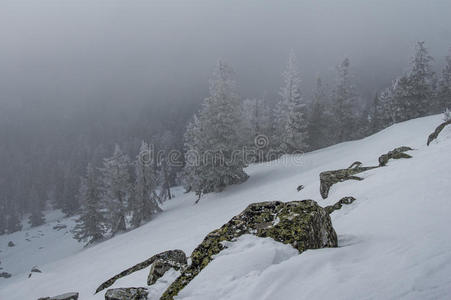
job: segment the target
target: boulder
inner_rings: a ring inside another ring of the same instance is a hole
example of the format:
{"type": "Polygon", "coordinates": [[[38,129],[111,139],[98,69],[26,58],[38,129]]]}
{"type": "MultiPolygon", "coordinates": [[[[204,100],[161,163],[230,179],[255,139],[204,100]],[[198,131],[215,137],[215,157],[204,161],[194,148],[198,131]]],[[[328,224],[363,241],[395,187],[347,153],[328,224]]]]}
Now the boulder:
{"type": "Polygon", "coordinates": [[[378,160],[379,162],[379,166],[385,166],[391,158],[392,159],[410,158],[413,157],[408,154],[404,153],[404,152],[413,150],[412,148],[404,146],[400,146],[402,147],[395,148],[394,150],[390,151],[387,153],[380,156],[378,160]]]}
{"type": "Polygon", "coordinates": [[[183,260],[183,256],[186,262],[186,257],[185,253],[181,250],[168,250],[155,255],[146,260],[131,267],[112,277],[103,283],[96,289],[96,294],[104,289],[109,287],[117,280],[130,274],[143,269],[149,266],[159,259],[166,261],[175,260],[173,261],[183,260]]]}
{"type": "Polygon", "coordinates": [[[241,213],[233,218],[227,223],[207,235],[201,244],[196,247],[191,256],[191,265],[183,271],[181,275],[169,286],[160,299],[165,300],[172,299],[212,261],[214,256],[224,249],[224,242],[234,240],[244,234],[251,234],[261,237],[270,237],[279,242],[291,245],[301,253],[308,249],[315,249],[327,247],[337,247],[337,236],[328,213],[313,200],[301,200],[303,201],[282,202],[276,201],[251,204],[241,213]]]}
{"type": "Polygon", "coordinates": [[[129,288],[121,288],[111,289],[107,290],[106,294],[105,295],[105,300],[147,300],[148,292],[149,291],[145,288],[140,287],[136,288],[137,287],[133,287],[129,288]]]}
{"type": "Polygon", "coordinates": [[[168,270],[172,268],[176,270],[184,270],[187,266],[187,260],[186,255],[182,252],[183,253],[174,252],[175,255],[165,258],[157,259],[151,266],[149,274],[147,280],[147,285],[152,285],[168,271],[168,270]]]}
{"type": "Polygon", "coordinates": [[[428,147],[430,143],[437,138],[440,133],[447,125],[451,124],[451,120],[449,120],[439,125],[435,130],[435,131],[428,136],[427,145],[428,147]]]}
{"type": "Polygon", "coordinates": [[[0,278],[10,278],[12,275],[10,273],[6,272],[0,272],[0,278]]]}
{"type": "Polygon", "coordinates": [[[8,247],[14,247],[15,245],[15,243],[11,241],[8,242],[8,247]]]}
{"type": "Polygon", "coordinates": [[[36,266],[32,267],[32,268],[28,276],[29,279],[32,275],[32,273],[42,273],[42,271],[36,266]]]}
{"type": "Polygon", "coordinates": [[[352,164],[349,168],[322,172],[320,174],[320,192],[323,199],[327,198],[331,187],[333,184],[341,182],[348,180],[363,180],[363,178],[354,175],[362,172],[376,168],[376,166],[370,167],[361,167],[361,163],[357,161],[352,164]]]}
{"type": "Polygon", "coordinates": [[[52,297],[47,297],[37,299],[39,300],[78,300],[79,296],[79,293],[75,292],[69,292],[71,293],[67,293],[52,297]]]}
{"type": "Polygon", "coordinates": [[[326,206],[325,209],[328,214],[330,214],[336,210],[337,210],[341,209],[343,205],[347,205],[353,203],[356,199],[353,197],[348,196],[341,199],[336,203],[335,204],[330,206],[326,206]]]}

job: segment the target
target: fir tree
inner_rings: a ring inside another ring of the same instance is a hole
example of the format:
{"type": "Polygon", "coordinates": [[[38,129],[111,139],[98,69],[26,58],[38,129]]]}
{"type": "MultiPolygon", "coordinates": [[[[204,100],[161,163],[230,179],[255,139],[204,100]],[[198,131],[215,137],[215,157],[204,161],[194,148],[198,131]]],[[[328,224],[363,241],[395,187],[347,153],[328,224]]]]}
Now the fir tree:
{"type": "Polygon", "coordinates": [[[352,83],[349,69],[350,67],[350,62],[347,57],[337,68],[338,75],[337,84],[334,93],[334,97],[333,110],[336,132],[334,139],[335,142],[340,142],[356,138],[359,134],[357,129],[358,123],[358,101],[356,92],[352,83]]]}
{"type": "Polygon", "coordinates": [[[130,177],[129,170],[130,162],[128,156],[124,153],[122,151],[118,145],[115,145],[114,156],[104,159],[103,168],[101,168],[103,183],[103,201],[109,212],[109,216],[108,216],[113,235],[118,232],[126,230],[126,224],[125,219],[128,203],[128,198],[130,194],[130,177]]]}
{"type": "Polygon", "coordinates": [[[331,112],[328,108],[327,95],[322,83],[322,81],[319,77],[316,84],[316,88],[311,106],[309,118],[309,142],[311,149],[315,150],[330,144],[329,137],[332,129],[330,125],[331,116],[331,112]]]}
{"type": "Polygon", "coordinates": [[[134,193],[131,202],[132,219],[131,222],[134,227],[140,226],[143,222],[148,221],[157,213],[161,211],[158,204],[158,197],[156,193],[157,182],[157,178],[154,159],[153,159],[150,146],[143,141],[140,147],[139,153],[135,161],[135,170],[136,180],[134,186],[134,193]]]}
{"type": "Polygon", "coordinates": [[[445,65],[442,70],[439,81],[438,85],[437,98],[438,111],[442,111],[447,108],[451,109],[451,49],[450,51],[450,55],[447,56],[445,65]]]}
{"type": "Polygon", "coordinates": [[[82,205],[81,212],[76,225],[72,231],[75,239],[79,241],[87,242],[87,245],[93,243],[103,240],[108,228],[108,224],[104,215],[104,211],[101,200],[101,183],[100,183],[94,168],[91,164],[88,164],[85,177],[82,178],[78,196],[82,205]]]}
{"type": "Polygon", "coordinates": [[[29,222],[32,227],[33,227],[39,226],[45,223],[45,220],[43,212],[42,213],[43,207],[43,203],[41,203],[38,193],[35,187],[33,185],[30,191],[30,196],[29,196],[31,208],[31,214],[29,218],[29,222]]]}
{"type": "MultiPolygon", "coordinates": [[[[242,155],[242,146],[240,142],[239,126],[240,122],[240,102],[232,69],[223,62],[219,62],[210,81],[210,95],[205,100],[199,113],[199,117],[195,122],[190,124],[187,130],[185,147],[189,149],[200,158],[195,165],[189,165],[185,168],[185,172],[188,186],[194,189],[199,196],[205,193],[216,191],[220,191],[229,185],[244,182],[248,177],[244,170],[245,164],[242,155]]],[[[191,158],[185,157],[186,161],[191,158]]],[[[190,156],[189,151],[186,156],[190,156]]]]}
{"type": "Polygon", "coordinates": [[[296,58],[294,52],[291,52],[289,56],[287,68],[282,74],[284,83],[280,91],[281,98],[276,107],[274,113],[274,131],[273,140],[281,149],[283,151],[293,152],[299,150],[306,150],[308,147],[308,125],[306,113],[306,106],[301,94],[301,81],[297,66],[296,58]]]}

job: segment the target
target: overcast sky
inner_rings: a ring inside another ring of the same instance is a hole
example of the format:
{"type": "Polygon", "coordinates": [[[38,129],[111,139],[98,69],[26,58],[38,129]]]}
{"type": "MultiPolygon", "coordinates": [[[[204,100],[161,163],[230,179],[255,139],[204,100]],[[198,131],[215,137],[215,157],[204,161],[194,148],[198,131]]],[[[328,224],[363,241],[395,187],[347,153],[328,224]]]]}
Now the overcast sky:
{"type": "Polygon", "coordinates": [[[373,80],[390,82],[392,76],[405,69],[414,44],[417,40],[424,40],[437,62],[441,62],[451,44],[451,0],[378,0],[328,1],[308,0],[304,1],[234,0],[215,1],[211,0],[197,1],[191,0],[169,1],[56,0],[12,1],[0,0],[0,100],[17,101],[21,99],[46,99],[58,101],[89,101],[96,99],[127,101],[148,99],[152,101],[172,100],[183,101],[183,96],[207,90],[207,79],[216,61],[220,58],[230,63],[237,72],[240,90],[244,96],[261,96],[264,92],[275,93],[281,81],[280,76],[291,48],[295,50],[306,87],[310,87],[316,76],[330,76],[334,71],[334,66],[348,56],[359,81],[366,82],[373,80]]]}

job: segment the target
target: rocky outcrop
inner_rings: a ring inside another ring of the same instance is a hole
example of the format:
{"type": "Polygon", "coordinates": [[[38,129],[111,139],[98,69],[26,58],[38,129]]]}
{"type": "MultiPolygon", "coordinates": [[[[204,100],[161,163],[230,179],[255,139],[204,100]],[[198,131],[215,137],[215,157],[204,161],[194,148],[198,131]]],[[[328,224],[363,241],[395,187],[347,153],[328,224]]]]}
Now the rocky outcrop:
{"type": "Polygon", "coordinates": [[[15,245],[16,244],[12,241],[9,241],[8,243],[8,247],[14,247],[15,245]]]}
{"type": "Polygon", "coordinates": [[[337,210],[341,209],[343,205],[347,205],[353,203],[356,199],[353,197],[348,196],[341,199],[336,203],[334,205],[328,206],[327,206],[324,208],[328,214],[330,214],[336,210],[337,210]]]}
{"type": "Polygon", "coordinates": [[[177,261],[182,260],[186,261],[186,257],[185,253],[181,250],[169,250],[155,255],[148,259],[125,270],[109,279],[103,283],[97,288],[96,293],[97,293],[109,287],[117,280],[130,274],[143,269],[149,266],[158,260],[169,261],[177,261]]]}
{"type": "Polygon", "coordinates": [[[244,234],[251,234],[261,237],[270,237],[279,242],[291,245],[301,253],[306,250],[337,246],[337,236],[332,224],[328,213],[313,200],[305,200],[282,203],[277,201],[257,203],[249,205],[242,213],[234,217],[220,228],[209,233],[202,242],[193,252],[191,256],[191,264],[167,289],[160,299],[165,300],[172,299],[212,261],[214,256],[224,249],[224,242],[234,240],[244,234]]]}
{"type": "Polygon", "coordinates": [[[152,285],[160,278],[170,269],[172,268],[178,271],[180,270],[183,271],[187,266],[187,260],[186,256],[183,252],[181,253],[175,253],[178,255],[174,255],[165,259],[164,258],[158,259],[152,264],[150,270],[147,280],[147,285],[152,285]]]}
{"type": "Polygon", "coordinates": [[[0,272],[0,278],[10,278],[12,275],[10,273],[6,272],[0,272]]]}
{"type": "Polygon", "coordinates": [[[379,162],[379,166],[385,166],[388,162],[391,158],[392,159],[411,158],[412,156],[409,155],[404,152],[414,150],[411,148],[406,146],[402,146],[400,147],[393,149],[395,150],[390,151],[387,153],[380,156],[378,160],[379,162]]]}
{"type": "Polygon", "coordinates": [[[148,292],[146,288],[138,287],[139,288],[133,287],[129,288],[121,288],[111,289],[107,290],[106,294],[105,295],[105,300],[147,300],[148,292]]]}
{"type": "Polygon", "coordinates": [[[449,120],[439,125],[435,130],[435,131],[428,136],[427,145],[428,147],[433,140],[437,139],[440,133],[446,126],[451,124],[451,120],[449,120]]]}
{"type": "Polygon", "coordinates": [[[375,166],[371,167],[361,167],[361,162],[354,162],[349,168],[337,170],[327,171],[320,173],[320,192],[323,199],[327,198],[331,187],[333,184],[341,182],[348,180],[362,180],[364,179],[355,175],[363,172],[369,170],[376,168],[375,166]]]}
{"type": "Polygon", "coordinates": [[[75,292],[70,292],[72,293],[67,293],[60,295],[52,297],[47,297],[37,299],[39,300],[78,300],[79,296],[79,293],[75,292]]]}

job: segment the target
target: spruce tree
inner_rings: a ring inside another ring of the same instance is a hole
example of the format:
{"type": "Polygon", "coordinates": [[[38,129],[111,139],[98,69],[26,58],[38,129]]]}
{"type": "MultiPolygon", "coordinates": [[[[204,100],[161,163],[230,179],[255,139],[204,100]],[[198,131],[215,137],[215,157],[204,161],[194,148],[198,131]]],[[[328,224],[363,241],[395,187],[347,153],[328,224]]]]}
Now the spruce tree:
{"type": "Polygon", "coordinates": [[[441,112],[447,109],[451,109],[451,49],[450,50],[450,55],[446,56],[446,61],[441,73],[438,85],[437,98],[437,111],[441,112]]]}
{"type": "Polygon", "coordinates": [[[102,205],[101,192],[101,183],[95,171],[95,168],[89,163],[86,169],[86,175],[81,180],[81,182],[78,197],[82,205],[81,208],[81,213],[73,230],[74,238],[81,242],[87,242],[87,245],[100,241],[104,238],[108,230],[108,223],[105,217],[102,205]]]}
{"type": "Polygon", "coordinates": [[[308,122],[306,114],[306,106],[301,93],[301,79],[297,67],[296,57],[293,51],[289,55],[288,63],[286,68],[282,75],[284,84],[279,93],[281,98],[276,107],[274,113],[274,130],[273,141],[279,146],[281,151],[287,151],[290,153],[301,150],[302,151],[308,149],[308,122]]]}
{"type": "MultiPolygon", "coordinates": [[[[221,191],[227,186],[245,181],[248,177],[244,170],[245,165],[242,153],[242,148],[239,131],[240,127],[240,100],[236,88],[233,70],[225,63],[219,62],[210,81],[210,95],[203,103],[197,121],[189,125],[186,135],[187,139],[185,146],[201,158],[193,167],[188,165],[185,169],[187,185],[194,189],[198,195],[215,191],[221,191]]],[[[186,156],[186,160],[191,159],[186,156]]]]}
{"type": "Polygon", "coordinates": [[[130,176],[129,171],[130,161],[127,155],[123,153],[119,146],[115,145],[113,157],[105,158],[101,169],[103,190],[103,201],[109,212],[108,220],[109,220],[113,235],[118,232],[126,230],[126,224],[125,220],[130,192],[130,176]]]}
{"type": "Polygon", "coordinates": [[[42,210],[43,210],[44,203],[42,203],[39,197],[38,192],[34,185],[31,188],[29,197],[30,201],[31,209],[31,213],[29,218],[29,222],[32,228],[33,227],[39,226],[45,223],[45,218],[42,210]]]}
{"type": "Polygon", "coordinates": [[[139,153],[135,161],[135,170],[136,180],[134,186],[134,193],[131,202],[132,219],[131,222],[134,227],[140,226],[143,222],[148,221],[157,213],[161,211],[158,202],[159,199],[156,192],[157,184],[158,183],[155,162],[152,156],[151,149],[147,143],[143,141],[140,147],[139,153]]]}
{"type": "Polygon", "coordinates": [[[340,142],[356,138],[359,134],[358,128],[358,98],[351,80],[350,69],[350,61],[347,57],[337,68],[338,77],[337,80],[337,85],[334,92],[333,110],[336,132],[334,139],[335,142],[340,142]]]}
{"type": "Polygon", "coordinates": [[[312,150],[321,148],[330,144],[329,138],[333,129],[330,123],[331,118],[331,114],[328,103],[327,98],[327,94],[322,82],[321,78],[317,78],[316,87],[311,105],[309,117],[309,143],[312,150]]]}

